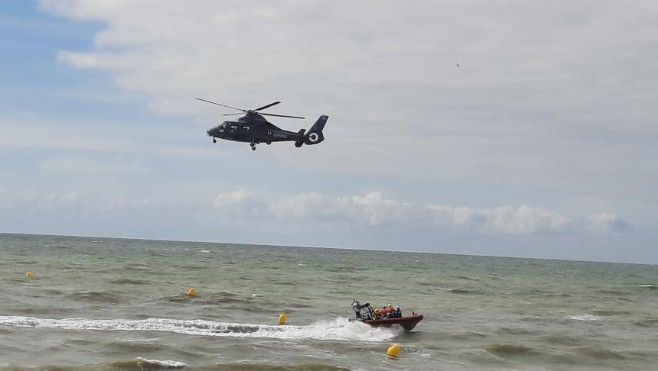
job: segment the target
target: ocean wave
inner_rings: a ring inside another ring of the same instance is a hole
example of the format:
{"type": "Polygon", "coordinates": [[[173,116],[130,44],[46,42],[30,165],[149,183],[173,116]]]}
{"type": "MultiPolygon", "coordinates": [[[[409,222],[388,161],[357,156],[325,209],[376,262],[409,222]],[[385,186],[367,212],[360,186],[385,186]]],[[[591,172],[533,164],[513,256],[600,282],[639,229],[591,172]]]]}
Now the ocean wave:
{"type": "Polygon", "coordinates": [[[534,288],[532,289],[525,291],[527,292],[522,292],[521,295],[534,295],[544,297],[570,297],[573,295],[572,294],[556,291],[547,291],[540,289],[534,288]]]}
{"type": "Polygon", "coordinates": [[[450,335],[450,339],[455,340],[461,341],[464,340],[476,340],[484,338],[487,338],[489,335],[479,332],[469,331],[467,332],[466,332],[455,334],[450,335]]]}
{"type": "Polygon", "coordinates": [[[520,335],[534,335],[539,333],[537,330],[528,328],[518,327],[501,327],[495,332],[503,334],[520,335]]]}
{"type": "Polygon", "coordinates": [[[448,290],[452,293],[469,295],[474,294],[482,294],[482,292],[477,290],[462,289],[458,288],[448,290]]]}
{"type": "Polygon", "coordinates": [[[136,320],[114,319],[102,320],[79,318],[53,319],[17,316],[0,316],[0,326],[21,327],[29,327],[45,329],[54,329],[96,331],[145,331],[168,332],[190,335],[232,337],[273,338],[291,340],[302,340],[306,339],[344,341],[383,341],[391,339],[399,335],[402,330],[397,328],[375,328],[362,323],[351,322],[346,318],[337,318],[333,320],[321,321],[305,326],[281,326],[219,322],[203,320],[182,320],[158,318],[151,318],[143,320],[136,320]]]}
{"type": "Polygon", "coordinates": [[[531,353],[532,349],[521,345],[507,344],[495,344],[485,348],[487,352],[497,355],[502,356],[508,356],[523,355],[531,353]]]}
{"type": "Polygon", "coordinates": [[[76,300],[87,302],[100,303],[119,303],[119,296],[115,293],[109,291],[101,292],[93,291],[88,292],[80,292],[71,294],[70,297],[76,300]]]}
{"type": "Polygon", "coordinates": [[[548,343],[569,346],[574,346],[581,345],[589,340],[582,338],[566,335],[548,335],[541,338],[548,343]]]}
{"type": "Polygon", "coordinates": [[[139,370],[162,369],[181,369],[189,366],[185,363],[180,361],[170,360],[156,360],[146,359],[141,357],[137,357],[137,358],[129,360],[123,360],[112,362],[111,366],[118,368],[122,370],[128,370],[132,369],[139,370]]]}
{"type": "Polygon", "coordinates": [[[450,278],[461,280],[467,280],[471,281],[480,280],[477,278],[475,278],[464,275],[451,275],[450,278]]]}
{"type": "Polygon", "coordinates": [[[147,280],[138,280],[127,278],[118,278],[120,279],[110,280],[109,282],[110,284],[125,285],[135,285],[150,284],[151,282],[147,280]]]}
{"type": "Polygon", "coordinates": [[[260,371],[258,370],[269,371],[345,371],[349,371],[349,369],[323,363],[308,363],[296,365],[282,365],[258,363],[227,363],[223,364],[217,364],[216,367],[219,370],[230,370],[235,371],[250,370],[260,371]]]}
{"type": "Polygon", "coordinates": [[[658,318],[647,318],[634,322],[635,325],[642,327],[651,327],[658,326],[658,318]]]}
{"type": "Polygon", "coordinates": [[[579,315],[572,315],[568,317],[568,319],[580,321],[596,321],[601,320],[601,317],[599,316],[594,315],[590,314],[581,314],[579,315]]]}
{"type": "Polygon", "coordinates": [[[213,305],[234,305],[245,308],[251,308],[256,300],[261,304],[254,308],[255,311],[261,311],[261,309],[266,307],[271,304],[266,300],[264,301],[265,296],[256,294],[256,296],[252,295],[245,296],[237,294],[225,290],[220,292],[214,292],[206,293],[202,296],[190,298],[186,293],[182,292],[178,295],[174,296],[165,296],[158,299],[164,302],[174,302],[176,303],[192,301],[199,303],[213,305]]]}
{"type": "Polygon", "coordinates": [[[628,311],[624,310],[594,310],[593,313],[597,316],[609,316],[624,315],[628,315],[632,314],[628,311]]]}
{"type": "Polygon", "coordinates": [[[576,348],[576,353],[583,355],[593,358],[601,360],[622,359],[626,359],[626,357],[613,350],[607,349],[608,348],[598,347],[589,346],[585,347],[576,348]]]}

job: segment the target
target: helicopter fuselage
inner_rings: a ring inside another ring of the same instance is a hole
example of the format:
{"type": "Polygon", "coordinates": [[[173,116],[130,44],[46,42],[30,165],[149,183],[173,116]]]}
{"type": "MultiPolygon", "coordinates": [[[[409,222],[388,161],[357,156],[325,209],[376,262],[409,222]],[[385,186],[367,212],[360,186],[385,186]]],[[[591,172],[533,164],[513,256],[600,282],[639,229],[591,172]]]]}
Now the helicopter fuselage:
{"type": "Polygon", "coordinates": [[[261,130],[253,127],[253,125],[246,125],[234,122],[224,122],[224,123],[207,131],[209,136],[222,139],[243,142],[254,142],[255,144],[262,143],[268,143],[280,141],[290,141],[299,139],[300,137],[298,133],[293,132],[280,129],[273,129],[261,130]]]}
{"type": "MultiPolygon", "coordinates": [[[[270,123],[261,117],[249,117],[245,116],[235,121],[226,121],[219,125],[208,130],[207,133],[210,137],[234,141],[252,143],[252,144],[267,143],[282,141],[303,141],[303,131],[299,132],[295,132],[284,130],[270,123]]],[[[261,116],[256,114],[250,114],[253,116],[261,116]]]]}
{"type": "Polygon", "coordinates": [[[195,99],[209,103],[242,111],[245,115],[234,121],[225,121],[217,126],[207,130],[207,134],[213,138],[213,142],[216,143],[216,138],[233,141],[250,143],[252,150],[255,150],[256,144],[263,143],[270,144],[273,142],[290,141],[294,141],[296,147],[300,147],[304,144],[311,145],[318,144],[325,139],[322,132],[328,118],[326,115],[321,115],[307,133],[305,129],[296,132],[284,130],[267,121],[263,115],[291,118],[303,119],[304,117],[264,113],[262,114],[256,112],[280,103],[278,101],[259,108],[254,110],[246,110],[225,105],[200,98],[195,99]]]}

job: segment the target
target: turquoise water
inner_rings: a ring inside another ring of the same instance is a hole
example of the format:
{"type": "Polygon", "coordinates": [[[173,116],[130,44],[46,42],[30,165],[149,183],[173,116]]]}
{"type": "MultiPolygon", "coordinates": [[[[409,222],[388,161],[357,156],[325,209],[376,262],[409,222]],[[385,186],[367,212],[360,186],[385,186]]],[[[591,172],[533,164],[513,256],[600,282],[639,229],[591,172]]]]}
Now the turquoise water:
{"type": "Polygon", "coordinates": [[[58,369],[63,370],[116,369],[305,370],[484,370],[655,369],[658,364],[658,266],[371,251],[91,238],[15,235],[0,235],[0,369],[58,369]],[[379,329],[346,320],[353,315],[350,306],[354,298],[380,306],[390,303],[408,313],[413,310],[426,316],[411,334],[394,329],[379,329]],[[397,360],[385,357],[386,349],[395,342],[403,349],[397,360]],[[288,325],[279,326],[276,319],[283,310],[288,314],[288,325]],[[185,294],[192,286],[199,294],[192,299],[185,294]]]}

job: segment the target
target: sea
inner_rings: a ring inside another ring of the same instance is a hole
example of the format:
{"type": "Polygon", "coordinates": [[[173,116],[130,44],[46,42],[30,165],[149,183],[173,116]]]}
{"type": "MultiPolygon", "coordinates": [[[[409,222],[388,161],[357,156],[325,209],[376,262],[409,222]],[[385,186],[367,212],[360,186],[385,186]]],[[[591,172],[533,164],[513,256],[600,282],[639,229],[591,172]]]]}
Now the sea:
{"type": "Polygon", "coordinates": [[[382,251],[122,239],[0,234],[0,370],[495,370],[658,370],[658,265],[644,265],[382,251]],[[378,307],[391,304],[409,315],[412,311],[426,316],[411,333],[397,328],[375,328],[348,319],[354,316],[351,306],[354,299],[378,307]],[[395,343],[401,348],[397,357],[387,357],[387,350],[395,343]],[[288,316],[285,326],[277,322],[282,312],[288,316]],[[186,294],[193,287],[196,297],[186,294]]]}

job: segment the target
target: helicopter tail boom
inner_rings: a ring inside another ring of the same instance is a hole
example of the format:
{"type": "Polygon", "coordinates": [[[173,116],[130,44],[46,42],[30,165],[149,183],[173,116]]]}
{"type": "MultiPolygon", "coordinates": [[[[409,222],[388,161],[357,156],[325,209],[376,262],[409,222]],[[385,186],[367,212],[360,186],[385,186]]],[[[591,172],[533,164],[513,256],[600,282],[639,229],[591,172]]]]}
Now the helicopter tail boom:
{"type": "Polygon", "coordinates": [[[325,125],[328,119],[327,115],[321,115],[312,127],[308,131],[303,138],[304,143],[308,145],[312,145],[320,143],[324,140],[323,132],[322,132],[325,125]]]}

